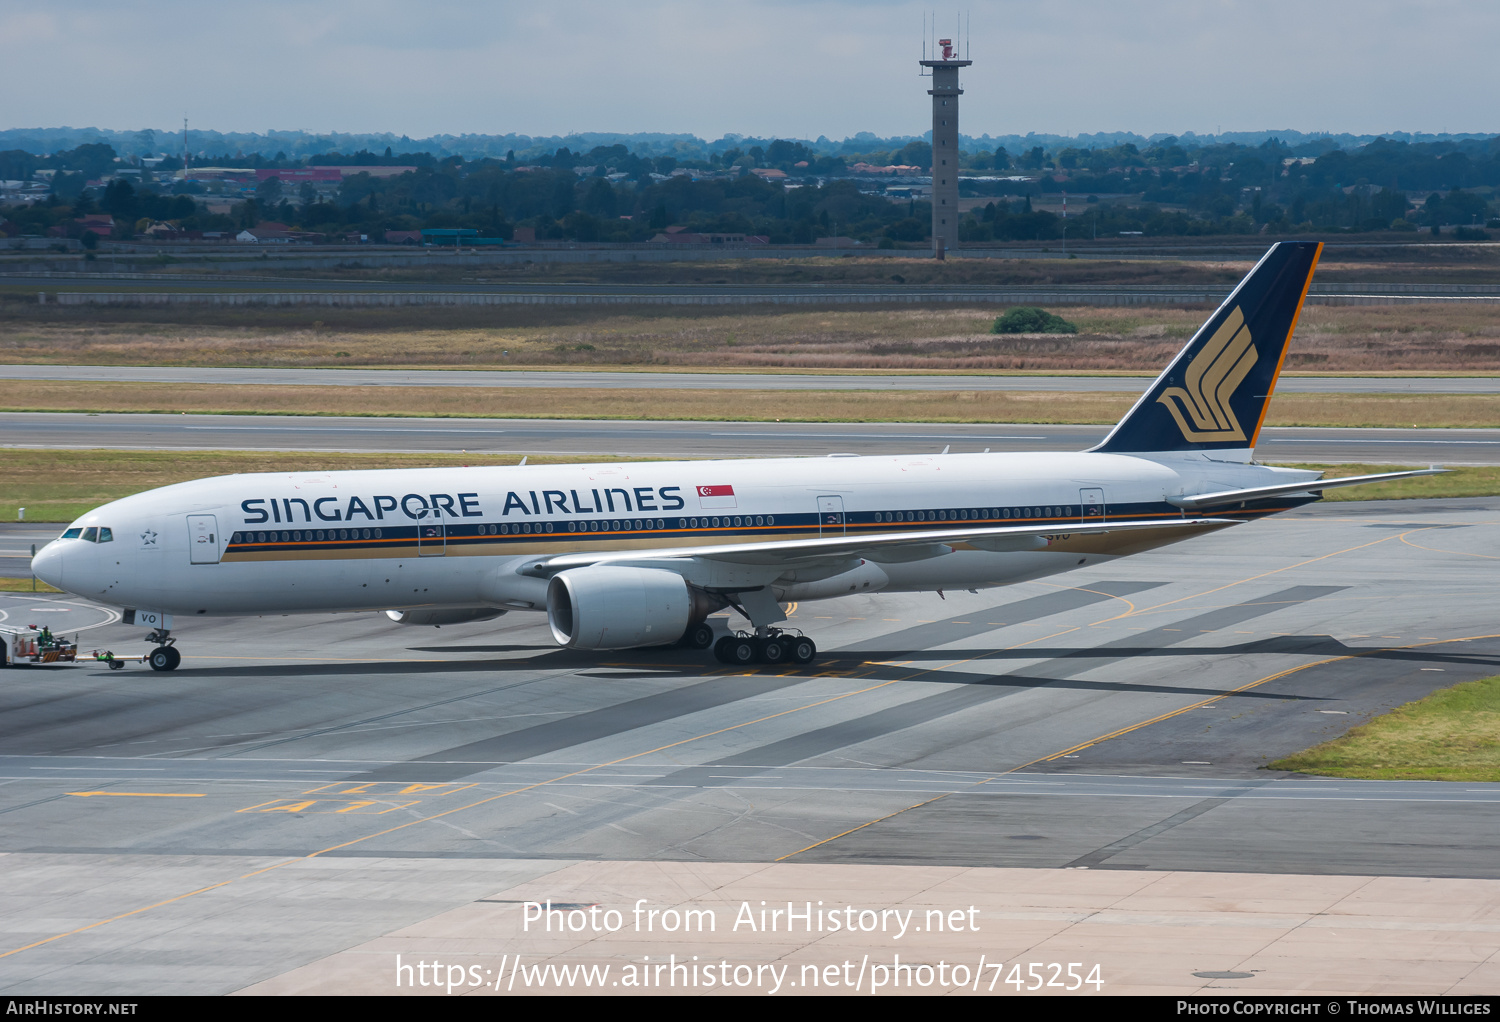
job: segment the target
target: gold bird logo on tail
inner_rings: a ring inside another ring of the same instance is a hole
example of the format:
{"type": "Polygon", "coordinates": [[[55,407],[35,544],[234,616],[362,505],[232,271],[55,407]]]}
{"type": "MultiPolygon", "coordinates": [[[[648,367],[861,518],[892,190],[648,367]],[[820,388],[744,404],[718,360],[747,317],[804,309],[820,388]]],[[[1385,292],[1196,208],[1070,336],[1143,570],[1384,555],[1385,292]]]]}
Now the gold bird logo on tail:
{"type": "Polygon", "coordinates": [[[1240,308],[1236,307],[1188,367],[1183,381],[1185,386],[1167,388],[1157,400],[1165,405],[1177,423],[1185,440],[1191,443],[1234,441],[1248,441],[1229,404],[1230,398],[1258,360],[1258,354],[1240,308]]]}

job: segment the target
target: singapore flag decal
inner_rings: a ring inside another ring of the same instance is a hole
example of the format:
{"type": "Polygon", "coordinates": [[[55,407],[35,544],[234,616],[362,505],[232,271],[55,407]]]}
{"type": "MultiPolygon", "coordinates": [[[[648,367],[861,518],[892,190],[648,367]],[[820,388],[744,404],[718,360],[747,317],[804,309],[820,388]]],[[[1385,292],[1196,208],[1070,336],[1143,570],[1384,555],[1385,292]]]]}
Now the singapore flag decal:
{"type": "Polygon", "coordinates": [[[724,509],[732,509],[737,507],[736,499],[733,487],[729,485],[717,485],[715,486],[698,486],[696,489],[701,509],[707,510],[724,509]]]}

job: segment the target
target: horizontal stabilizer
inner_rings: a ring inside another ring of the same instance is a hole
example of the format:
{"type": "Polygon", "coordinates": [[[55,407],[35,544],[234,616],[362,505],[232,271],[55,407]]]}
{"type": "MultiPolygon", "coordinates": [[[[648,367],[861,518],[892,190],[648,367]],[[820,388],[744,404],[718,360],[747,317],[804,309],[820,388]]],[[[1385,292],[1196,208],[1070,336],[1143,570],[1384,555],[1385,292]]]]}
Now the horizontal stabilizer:
{"type": "Polygon", "coordinates": [[[1428,469],[1327,479],[1314,479],[1300,482],[1185,496],[1169,496],[1165,499],[1173,505],[1188,510],[1216,507],[1244,501],[1308,492],[1316,492],[1330,488],[1440,474],[1449,470],[1430,468],[1428,469]]]}

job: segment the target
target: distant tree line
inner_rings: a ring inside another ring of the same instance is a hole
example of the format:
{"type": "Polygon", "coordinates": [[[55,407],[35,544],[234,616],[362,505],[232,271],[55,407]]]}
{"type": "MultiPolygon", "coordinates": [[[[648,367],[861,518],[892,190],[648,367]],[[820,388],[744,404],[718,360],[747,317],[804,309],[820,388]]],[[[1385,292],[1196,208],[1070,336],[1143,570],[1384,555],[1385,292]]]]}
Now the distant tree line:
{"type": "MultiPolygon", "coordinates": [[[[42,230],[89,212],[110,212],[126,237],[140,220],[167,221],[185,230],[231,230],[273,219],[307,231],[336,235],[430,228],[471,228],[486,237],[512,238],[517,227],[532,228],[540,239],[617,242],[646,241],[672,224],[693,230],[768,236],[772,243],[804,244],[834,234],[886,245],[924,243],[932,210],[927,202],[878,194],[880,180],[841,177],[854,162],[923,166],[931,162],[931,146],[920,139],[898,149],[836,156],[821,155],[804,143],[778,139],[724,150],[697,161],[635,153],[622,143],[575,152],[565,147],[522,164],[514,153],[471,160],[422,152],[326,152],[303,159],[222,154],[195,164],[287,168],[306,165],[414,168],[395,177],[354,172],[331,194],[267,179],[228,214],[210,214],[198,200],[203,184],[180,179],[167,189],[116,177],[101,189],[86,185],[121,168],[113,147],[93,142],[43,157],[19,150],[0,152],[0,179],[26,181],[40,170],[54,171],[47,203],[6,209],[5,217],[26,230],[42,230]],[[795,181],[766,180],[745,170],[782,169],[795,181]]],[[[1291,148],[1274,138],[1258,146],[1187,145],[1170,136],[1142,149],[1131,142],[1104,148],[1032,148],[966,153],[962,194],[993,199],[968,213],[959,228],[963,242],[1039,240],[1119,234],[1180,235],[1396,230],[1453,225],[1481,228],[1497,215],[1493,194],[1500,185],[1500,140],[1411,143],[1380,140],[1352,151],[1310,143],[1291,148]],[[1070,194],[1070,218],[1033,208],[1034,199],[1056,200],[1063,190],[1070,194]]],[[[168,158],[160,169],[180,169],[180,161],[168,158]]]]}

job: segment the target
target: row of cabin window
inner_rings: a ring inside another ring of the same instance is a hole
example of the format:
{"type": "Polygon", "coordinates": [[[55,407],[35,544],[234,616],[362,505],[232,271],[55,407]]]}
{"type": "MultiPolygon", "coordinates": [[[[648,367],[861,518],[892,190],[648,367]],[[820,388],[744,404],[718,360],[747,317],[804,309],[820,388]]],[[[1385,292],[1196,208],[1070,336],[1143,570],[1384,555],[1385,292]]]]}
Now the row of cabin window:
{"type": "Polygon", "coordinates": [[[113,538],[111,529],[107,527],[93,527],[83,528],[76,527],[67,529],[62,535],[61,539],[81,539],[85,541],[98,543],[111,542],[113,538]]]}
{"type": "MultiPolygon", "coordinates": [[[[678,529],[695,528],[744,527],[775,525],[775,516],[719,516],[721,517],[679,518],[677,525],[678,529]]],[[[628,520],[605,520],[570,523],[569,530],[575,532],[623,531],[668,528],[667,521],[659,519],[628,520]]],[[[512,526],[512,531],[518,527],[512,526]]]]}
{"type": "MultiPolygon", "coordinates": [[[[971,509],[943,511],[876,512],[876,522],[909,522],[954,521],[1071,516],[1073,507],[1041,507],[971,509]]],[[[275,532],[236,532],[232,538],[233,543],[250,543],[352,540],[382,538],[382,529],[313,530],[298,530],[275,532]]],[[[774,526],[775,516],[720,516],[678,519],[678,528],[704,528],[774,526]]],[[[666,520],[603,520],[569,523],[569,531],[578,533],[638,530],[667,528],[666,520]]],[[[556,529],[552,523],[479,525],[479,535],[550,534],[556,529]]],[[[69,529],[62,538],[81,538],[89,541],[106,542],[113,540],[110,529],[90,529],[69,529]]]]}
{"type": "Polygon", "coordinates": [[[876,514],[876,522],[915,521],[956,521],[1066,517],[1074,513],[1073,506],[1047,506],[1042,507],[990,508],[924,512],[889,512],[876,514]]]}
{"type": "Polygon", "coordinates": [[[345,529],[341,530],[302,530],[274,532],[235,532],[230,542],[237,543],[295,542],[310,541],[374,539],[382,538],[382,529],[345,529]]]}

